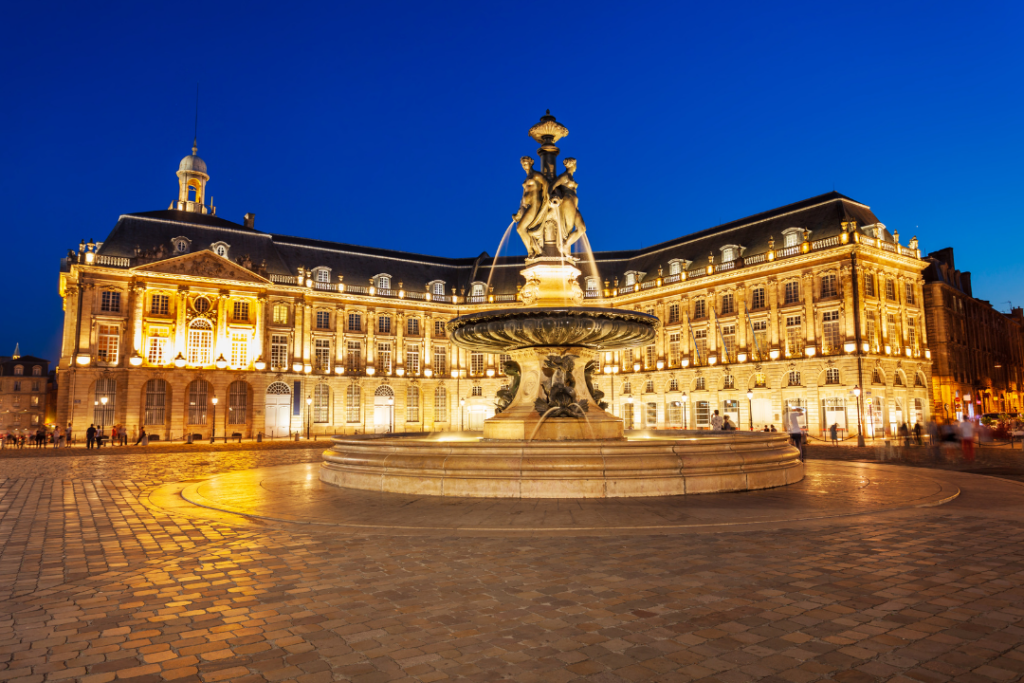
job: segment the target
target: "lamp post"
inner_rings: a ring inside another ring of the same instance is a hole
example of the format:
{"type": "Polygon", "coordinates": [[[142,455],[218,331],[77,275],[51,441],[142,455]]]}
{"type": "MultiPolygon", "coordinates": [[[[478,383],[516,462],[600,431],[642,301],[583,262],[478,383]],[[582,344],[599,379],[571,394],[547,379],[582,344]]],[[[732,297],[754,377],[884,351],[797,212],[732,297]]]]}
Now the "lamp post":
{"type": "Polygon", "coordinates": [[[689,429],[686,407],[688,402],[688,396],[686,392],[682,392],[681,400],[683,411],[683,423],[685,429],[689,429]]]}
{"type": "Polygon", "coordinates": [[[748,389],[746,393],[748,400],[748,409],[749,425],[750,431],[753,431],[752,414],[752,405],[753,391],[748,389]]]}
{"type": "Polygon", "coordinates": [[[464,431],[464,413],[465,403],[466,403],[464,398],[460,398],[459,405],[460,403],[460,431],[464,431]]]}
{"type": "Polygon", "coordinates": [[[101,423],[100,436],[102,437],[104,431],[105,421],[105,407],[109,400],[107,396],[100,397],[100,402],[103,407],[101,410],[101,423]]]}
{"type": "Polygon", "coordinates": [[[852,389],[856,399],[857,405],[858,431],[858,447],[864,447],[865,443],[862,424],[861,413],[861,390],[858,384],[852,389]]]}
{"type": "Polygon", "coordinates": [[[214,443],[215,437],[216,413],[216,408],[218,403],[218,399],[215,395],[211,400],[213,407],[213,412],[211,426],[211,435],[210,444],[214,443]]]}
{"type": "Polygon", "coordinates": [[[307,410],[307,441],[310,437],[311,415],[311,411],[312,397],[308,395],[306,400],[307,410]]]}

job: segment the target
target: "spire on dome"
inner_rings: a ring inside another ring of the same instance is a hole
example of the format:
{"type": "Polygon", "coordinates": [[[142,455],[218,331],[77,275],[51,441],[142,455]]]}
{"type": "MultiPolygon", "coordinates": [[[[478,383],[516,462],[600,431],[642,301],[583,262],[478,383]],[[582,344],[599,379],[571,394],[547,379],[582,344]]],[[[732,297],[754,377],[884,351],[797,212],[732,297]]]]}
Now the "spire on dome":
{"type": "Polygon", "coordinates": [[[17,359],[21,357],[20,354],[20,344],[16,343],[16,346],[13,354],[12,359],[17,359]]]}

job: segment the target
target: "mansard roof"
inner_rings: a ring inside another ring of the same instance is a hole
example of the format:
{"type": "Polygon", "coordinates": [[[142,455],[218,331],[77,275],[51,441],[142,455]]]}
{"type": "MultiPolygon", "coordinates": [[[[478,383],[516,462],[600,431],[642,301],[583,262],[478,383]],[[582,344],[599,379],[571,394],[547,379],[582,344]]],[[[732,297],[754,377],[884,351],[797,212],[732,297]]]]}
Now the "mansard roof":
{"type": "MultiPolygon", "coordinates": [[[[441,257],[264,232],[214,216],[174,210],[166,210],[122,215],[98,253],[104,255],[130,258],[163,245],[169,247],[173,238],[183,236],[191,240],[190,252],[203,251],[221,240],[231,245],[228,257],[235,261],[247,255],[255,266],[265,262],[268,275],[295,275],[300,266],[309,269],[324,266],[331,268],[332,277],[344,276],[344,283],[362,285],[377,273],[388,272],[408,290],[424,290],[429,282],[440,280],[467,292],[472,282],[488,281],[492,264],[496,270],[491,282],[496,293],[515,293],[524,256],[503,257],[496,262],[485,252],[476,257],[460,258],[441,257]]],[[[593,253],[601,278],[611,280],[631,270],[646,273],[645,279],[657,278],[659,265],[666,269],[672,259],[685,259],[702,266],[713,251],[717,264],[722,246],[741,245],[746,255],[768,251],[769,238],[774,237],[776,250],[783,246],[782,231],[792,227],[810,229],[815,240],[839,234],[843,220],[855,220],[859,228],[880,223],[869,207],[834,191],[639,249],[593,253]]],[[[590,265],[579,263],[585,275],[592,275],[590,265]]]]}

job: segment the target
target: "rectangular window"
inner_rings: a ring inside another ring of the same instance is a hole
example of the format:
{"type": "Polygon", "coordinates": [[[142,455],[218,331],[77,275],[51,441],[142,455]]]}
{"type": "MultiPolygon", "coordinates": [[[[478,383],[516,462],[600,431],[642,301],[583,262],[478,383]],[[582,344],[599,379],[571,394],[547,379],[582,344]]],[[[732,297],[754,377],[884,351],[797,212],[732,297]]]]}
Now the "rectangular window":
{"type": "Polygon", "coordinates": [[[391,330],[391,317],[387,315],[380,315],[378,318],[378,334],[390,334],[391,330]]]}
{"type": "Polygon", "coordinates": [[[118,360],[119,340],[119,328],[114,325],[98,325],[98,355],[101,361],[110,364],[116,364],[118,360]]]}
{"type": "Polygon", "coordinates": [[[38,407],[40,402],[40,397],[38,396],[31,396],[30,399],[30,405],[36,407],[38,407]]]}
{"type": "Polygon", "coordinates": [[[675,302],[669,305],[668,324],[673,324],[679,322],[679,303],[675,302]]]}
{"type": "Polygon", "coordinates": [[[736,356],[735,350],[736,346],[735,325],[721,325],[722,348],[723,356],[720,362],[731,362],[735,360],[736,356]]]}
{"type": "Polygon", "coordinates": [[[791,281],[785,283],[784,294],[784,305],[794,304],[799,302],[799,281],[791,281]]]}
{"type": "Polygon", "coordinates": [[[167,315],[169,312],[169,296],[161,294],[154,294],[151,299],[151,314],[158,315],[167,315]]]}
{"type": "Polygon", "coordinates": [[[707,330],[697,330],[693,332],[696,360],[697,363],[702,363],[706,362],[707,356],[707,330]]]}
{"type": "Polygon", "coordinates": [[[680,427],[682,424],[682,411],[681,406],[678,401],[672,401],[668,403],[667,410],[667,421],[669,425],[673,427],[680,427]]]}
{"type": "Polygon", "coordinates": [[[695,409],[696,425],[698,429],[706,429],[710,427],[710,403],[707,401],[696,401],[694,405],[695,409]]]}
{"type": "Polygon", "coordinates": [[[875,312],[866,311],[865,338],[866,341],[869,345],[869,350],[875,352],[878,348],[875,312]]]}
{"type": "Polygon", "coordinates": [[[470,371],[472,376],[479,376],[484,374],[484,363],[485,361],[483,353],[471,352],[470,357],[470,371]]]}
{"type": "Polygon", "coordinates": [[[278,335],[276,334],[271,336],[271,345],[270,364],[272,369],[283,369],[287,367],[287,359],[288,339],[287,335],[278,335]]]}
{"type": "Polygon", "coordinates": [[[358,313],[350,313],[348,317],[348,331],[355,332],[361,331],[361,315],[358,313]]]}
{"type": "Polygon", "coordinates": [[[318,310],[316,313],[316,329],[323,330],[330,330],[330,311],[318,310]]]}
{"type": "Polygon", "coordinates": [[[39,381],[37,381],[33,380],[31,386],[31,391],[36,392],[40,391],[40,385],[39,381]]]}
{"type": "Polygon", "coordinates": [[[895,281],[891,279],[886,279],[886,296],[887,300],[892,301],[896,301],[896,296],[895,281]]]}
{"type": "Polygon", "coordinates": [[[312,405],[313,411],[312,422],[321,424],[329,422],[330,404],[330,388],[325,384],[319,384],[314,388],[312,405]]]}
{"type": "Polygon", "coordinates": [[[245,301],[235,301],[233,304],[233,312],[232,317],[234,321],[247,322],[249,319],[249,302],[245,301]]]}
{"type": "Polygon", "coordinates": [[[680,352],[680,333],[674,333],[669,335],[669,367],[678,367],[681,361],[680,352]]]}
{"type": "Polygon", "coordinates": [[[473,386],[471,390],[471,396],[475,396],[474,397],[483,395],[482,388],[481,386],[473,386]]]}
{"type": "Polygon", "coordinates": [[[645,425],[650,428],[654,428],[657,423],[657,402],[646,402],[645,419],[645,425]]]}
{"type": "Polygon", "coordinates": [[[905,284],[905,303],[909,305],[915,305],[915,298],[914,285],[910,281],[905,284]]]}
{"type": "Polygon", "coordinates": [[[706,309],[706,303],[704,299],[699,299],[695,301],[694,308],[694,319],[701,319],[705,318],[707,314],[706,309]]]}
{"type": "Polygon", "coordinates": [[[766,304],[765,295],[765,289],[762,287],[753,288],[752,295],[752,309],[756,310],[765,308],[766,304]]]}
{"type": "Polygon", "coordinates": [[[804,342],[800,316],[791,316],[786,318],[786,341],[787,345],[786,352],[788,357],[798,357],[804,354],[804,342]]]}
{"type": "Polygon", "coordinates": [[[721,315],[728,315],[735,312],[734,301],[734,297],[732,293],[727,293],[722,295],[721,315]]]}
{"type": "Polygon", "coordinates": [[[413,336],[418,336],[420,333],[419,318],[407,318],[407,334],[413,336]]]}
{"type": "Polygon", "coordinates": [[[120,307],[121,293],[114,291],[103,291],[101,294],[101,312],[120,312],[120,307]]]}
{"type": "Polygon", "coordinates": [[[834,311],[826,311],[823,315],[823,332],[822,349],[823,353],[839,353],[841,349],[839,322],[839,310],[834,311]]]}
{"type": "Polygon", "coordinates": [[[407,399],[406,403],[407,411],[407,422],[419,422],[419,408],[420,394],[419,387],[415,386],[410,386],[407,390],[407,399]]]}
{"type": "Polygon", "coordinates": [[[361,341],[347,341],[346,356],[346,366],[349,371],[359,371],[363,369],[361,347],[361,341]]]}
{"type": "Polygon", "coordinates": [[[826,274],[821,277],[821,298],[828,298],[837,296],[838,292],[837,287],[837,279],[835,274],[826,274]]]}
{"type": "Polygon", "coordinates": [[[406,372],[416,375],[420,373],[420,349],[418,345],[406,345],[406,372]]]}
{"type": "Polygon", "coordinates": [[[758,320],[751,323],[753,331],[753,351],[757,360],[764,360],[768,358],[768,337],[767,320],[758,320]]]}
{"type": "Polygon", "coordinates": [[[895,314],[887,314],[887,327],[888,343],[894,351],[898,351],[901,346],[901,342],[895,314]]]}
{"type": "Polygon", "coordinates": [[[346,391],[346,422],[351,423],[356,423],[360,422],[361,405],[360,407],[361,394],[360,387],[356,385],[350,385],[346,391]]]}
{"type": "Polygon", "coordinates": [[[166,385],[164,380],[158,379],[148,381],[146,386],[145,407],[144,417],[145,425],[163,425],[165,420],[166,394],[166,385]]]}
{"type": "Polygon", "coordinates": [[[645,360],[645,368],[649,369],[655,367],[656,363],[656,345],[649,345],[645,347],[644,362],[645,360]]]}
{"type": "Polygon", "coordinates": [[[441,320],[434,320],[434,336],[439,337],[444,337],[446,334],[445,321],[441,320]]]}
{"type": "Polygon", "coordinates": [[[447,391],[443,386],[439,386],[435,390],[434,417],[435,422],[447,422],[448,418],[447,391]]]}
{"type": "Polygon", "coordinates": [[[235,381],[229,387],[228,418],[228,424],[239,425],[243,425],[247,423],[248,393],[247,384],[243,381],[235,381]]]}
{"type": "Polygon", "coordinates": [[[865,274],[865,296],[876,297],[875,284],[875,279],[873,274],[865,274]]]}
{"type": "Polygon", "coordinates": [[[147,359],[149,363],[156,365],[162,365],[169,360],[167,356],[168,331],[164,329],[151,329],[148,345],[147,354],[147,359]]]}
{"type": "Polygon", "coordinates": [[[331,340],[319,338],[314,340],[314,355],[315,369],[322,372],[330,372],[331,368],[331,340]]]}
{"type": "Polygon", "coordinates": [[[511,361],[511,354],[500,354],[499,359],[497,371],[499,374],[503,375],[505,374],[504,369],[506,363],[511,361]]]}
{"type": "Polygon", "coordinates": [[[230,363],[233,368],[242,368],[248,366],[248,335],[244,333],[233,332],[231,336],[231,356],[230,363]]]}
{"type": "Polygon", "coordinates": [[[388,342],[379,342],[377,348],[377,361],[376,366],[377,370],[385,374],[390,374],[392,361],[391,344],[388,342]]]}
{"type": "Polygon", "coordinates": [[[916,331],[914,318],[908,318],[907,323],[907,342],[909,347],[916,350],[917,346],[916,339],[916,331]]]}
{"type": "Polygon", "coordinates": [[[283,304],[274,304],[272,311],[272,320],[274,324],[284,325],[288,323],[288,307],[283,304]]]}
{"type": "Polygon", "coordinates": [[[433,370],[435,374],[439,376],[447,373],[447,357],[446,348],[443,346],[434,346],[433,351],[433,370]]]}

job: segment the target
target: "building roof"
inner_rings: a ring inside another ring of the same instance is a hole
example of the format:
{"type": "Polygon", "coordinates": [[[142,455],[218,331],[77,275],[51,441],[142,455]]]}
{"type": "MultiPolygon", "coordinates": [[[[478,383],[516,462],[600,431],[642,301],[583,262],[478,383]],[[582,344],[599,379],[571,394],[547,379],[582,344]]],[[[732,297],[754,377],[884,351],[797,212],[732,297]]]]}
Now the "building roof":
{"type": "MultiPolygon", "coordinates": [[[[173,238],[184,236],[191,241],[191,253],[203,250],[220,241],[229,244],[229,258],[238,261],[247,255],[254,265],[265,264],[267,274],[295,275],[299,268],[329,267],[334,283],[343,275],[345,283],[361,285],[377,274],[387,274],[408,290],[426,289],[432,281],[444,281],[449,292],[452,286],[468,291],[472,282],[487,282],[493,265],[495,273],[491,280],[495,293],[514,293],[525,257],[503,257],[496,262],[486,251],[475,257],[448,258],[264,232],[211,215],[173,210],[164,210],[122,215],[98,252],[102,255],[130,258],[163,245],[169,249],[173,238]]],[[[715,263],[720,262],[722,246],[737,245],[747,255],[768,251],[769,238],[774,238],[776,249],[783,247],[783,229],[796,228],[810,230],[813,240],[840,234],[842,221],[855,220],[859,228],[880,223],[868,207],[835,191],[702,230],[638,250],[595,252],[593,256],[601,278],[611,280],[631,270],[646,273],[642,279],[657,278],[659,265],[668,273],[668,263],[675,258],[691,261],[697,266],[706,264],[709,254],[715,254],[715,263]]],[[[586,258],[578,264],[586,276],[594,273],[586,258]]]]}

